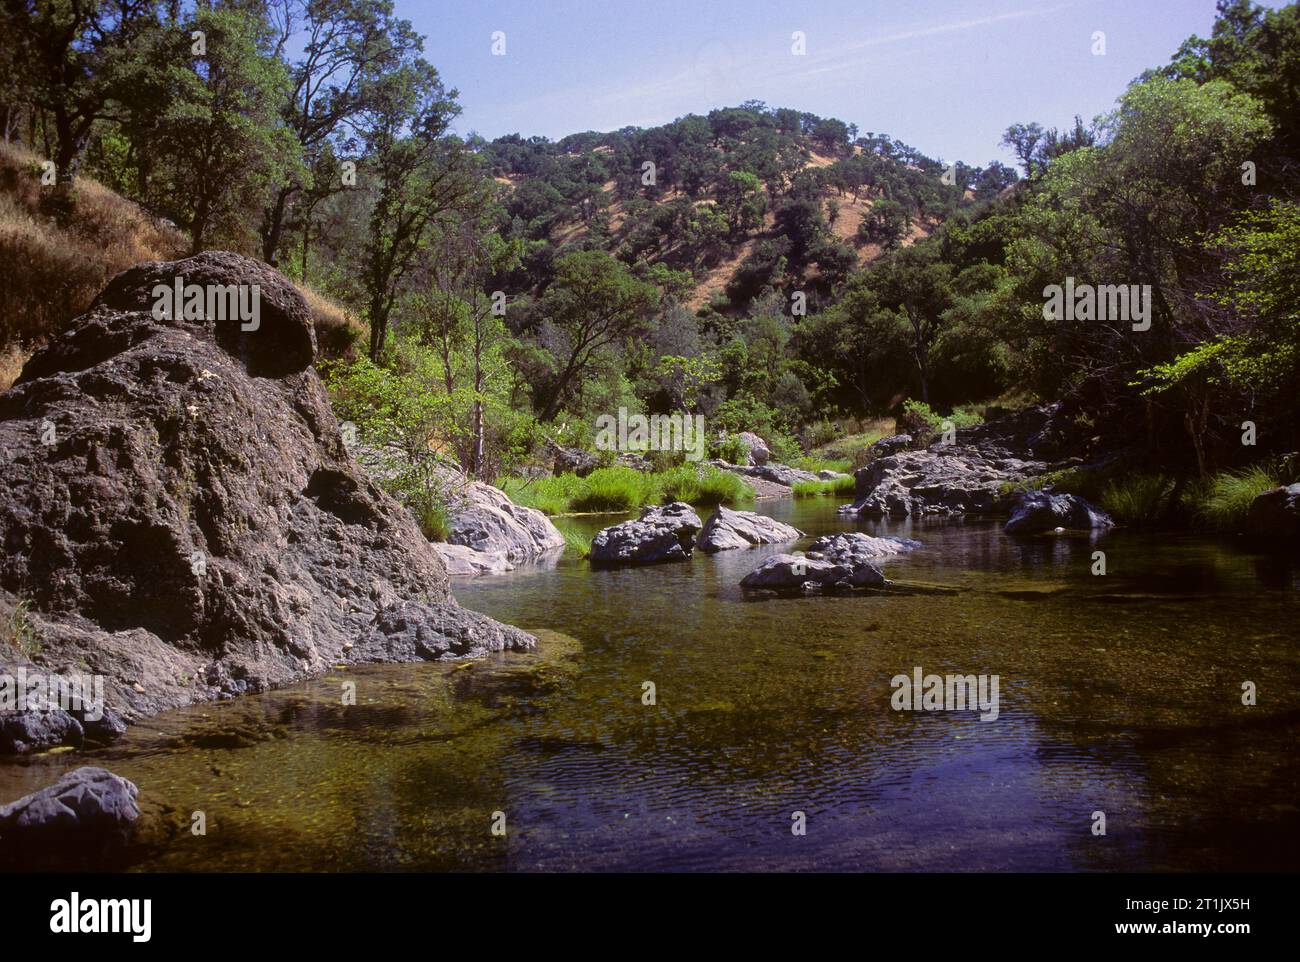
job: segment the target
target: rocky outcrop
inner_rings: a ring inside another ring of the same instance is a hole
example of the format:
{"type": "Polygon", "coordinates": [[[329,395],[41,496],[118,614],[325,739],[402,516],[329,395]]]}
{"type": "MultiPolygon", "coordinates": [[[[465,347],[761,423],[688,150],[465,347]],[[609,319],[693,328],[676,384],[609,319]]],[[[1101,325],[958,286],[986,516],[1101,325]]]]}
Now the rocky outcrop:
{"type": "Polygon", "coordinates": [[[1012,487],[1046,471],[1048,464],[986,452],[969,445],[934,445],[923,451],[905,451],[877,459],[855,473],[856,501],[839,510],[869,518],[903,518],[908,517],[1006,513],[1014,502],[1016,494],[1012,487]]]}
{"type": "MultiPolygon", "coordinates": [[[[450,595],[445,566],[410,515],[359,469],[348,454],[313,363],[315,344],[310,314],[300,294],[274,269],[235,254],[212,252],[176,262],[143,264],[116,277],[70,330],[31,358],[14,388],[0,396],[0,444],[5,482],[0,489],[0,591],[26,600],[34,661],[52,671],[73,666],[104,678],[109,709],[128,720],[184,704],[293,682],[342,662],[423,658],[534,646],[533,636],[458,607],[450,595]],[[237,320],[154,318],[154,288],[179,279],[189,286],[257,285],[261,307],[256,331],[237,320]]],[[[0,671],[15,660],[0,653],[0,671]]]]}
{"type": "Polygon", "coordinates": [[[1003,529],[1009,534],[1028,535],[1044,533],[1058,529],[1077,530],[1108,529],[1114,524],[1108,515],[1081,497],[1068,494],[1053,494],[1043,491],[1034,491],[1021,495],[1003,529]]]}
{"type": "Polygon", "coordinates": [[[558,476],[567,473],[572,473],[579,477],[585,477],[598,468],[600,463],[598,456],[594,453],[578,448],[566,448],[557,444],[552,444],[550,449],[553,460],[553,474],[558,476]]]}
{"type": "MultiPolygon", "coordinates": [[[[462,546],[482,556],[468,561],[480,573],[495,573],[500,570],[510,570],[518,563],[529,561],[562,550],[565,544],[563,536],[549,519],[539,510],[514,504],[504,492],[494,486],[461,478],[450,486],[448,513],[448,546],[462,546]]],[[[465,560],[468,556],[439,549],[445,561],[450,557],[465,560]]]]}
{"type": "Polygon", "coordinates": [[[589,559],[595,565],[647,564],[688,559],[692,554],[695,537],[702,527],[700,520],[690,506],[682,502],[675,502],[662,506],[646,506],[638,519],[624,522],[604,529],[593,538],[589,559]]]}
{"type": "Polygon", "coordinates": [[[920,548],[922,543],[910,539],[887,537],[875,537],[855,532],[847,532],[817,538],[803,554],[783,554],[767,559],[742,579],[741,586],[745,591],[754,592],[763,591],[781,594],[834,593],[864,588],[881,588],[890,585],[878,565],[884,560],[920,548]]]}
{"type": "Polygon", "coordinates": [[[1254,538],[1262,541],[1289,542],[1294,544],[1300,532],[1300,482],[1289,486],[1274,488],[1264,492],[1254,498],[1249,508],[1245,524],[1247,533],[1254,538]]]}
{"type": "Polygon", "coordinates": [[[0,868],[24,870],[79,867],[105,867],[102,862],[124,848],[140,815],[136,802],[139,789],[132,783],[100,767],[81,767],[63,776],[57,783],[0,808],[0,868]]]}
{"type": "Polygon", "coordinates": [[[880,440],[871,449],[874,459],[855,473],[855,502],[841,507],[840,512],[872,518],[892,518],[1009,513],[1019,494],[1017,487],[1057,466],[1045,459],[1058,457],[1066,450],[1069,440],[1059,403],[1028,408],[1018,414],[957,431],[954,439],[939,439],[923,450],[907,450],[913,439],[905,434],[880,440]]]}
{"type": "Polygon", "coordinates": [[[797,540],[804,535],[799,529],[766,516],[754,512],[734,510],[720,506],[706,521],[697,541],[698,548],[707,553],[714,553],[726,550],[745,548],[756,545],[788,542],[797,540]]]}

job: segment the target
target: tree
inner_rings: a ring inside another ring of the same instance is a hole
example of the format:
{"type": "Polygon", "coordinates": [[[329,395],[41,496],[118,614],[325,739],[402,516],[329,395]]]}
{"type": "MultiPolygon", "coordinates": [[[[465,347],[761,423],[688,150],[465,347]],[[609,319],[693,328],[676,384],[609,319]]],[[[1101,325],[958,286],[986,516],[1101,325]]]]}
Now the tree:
{"type": "Polygon", "coordinates": [[[726,216],[729,233],[734,237],[741,233],[754,229],[761,224],[765,206],[762,184],[758,176],[743,170],[734,170],[729,172],[718,188],[718,201],[726,216]]]}
{"type": "Polygon", "coordinates": [[[302,29],[302,53],[290,68],[281,111],[285,124],[292,133],[306,164],[276,184],[264,210],[260,232],[262,259],[275,265],[290,203],[305,192],[310,206],[343,187],[335,159],[335,139],[351,140],[351,128],[378,94],[380,78],[408,62],[420,47],[420,40],[407,21],[394,18],[391,0],[285,0],[276,49],[282,49],[297,30],[302,29]]]}
{"type": "Polygon", "coordinates": [[[874,202],[867,214],[860,223],[859,232],[864,239],[878,244],[887,251],[896,248],[907,235],[911,225],[911,217],[906,207],[897,201],[883,198],[874,202]]]}
{"type": "Polygon", "coordinates": [[[509,375],[507,355],[515,343],[504,323],[504,303],[485,287],[488,278],[518,267],[523,245],[519,240],[508,242],[488,230],[486,211],[481,217],[443,218],[436,226],[414,278],[422,285],[411,295],[409,305],[419,339],[433,349],[441,364],[445,391],[450,396],[464,390],[471,406],[469,441],[460,458],[468,476],[490,481],[494,475],[487,450],[485,413],[488,403],[499,395],[509,375]]]}
{"type": "Polygon", "coordinates": [[[870,272],[868,283],[883,307],[899,311],[911,327],[911,351],[921,386],[921,400],[928,405],[930,398],[930,350],[944,322],[944,315],[953,302],[951,266],[934,259],[927,251],[910,248],[876,264],[881,265],[870,272]]]}
{"type": "Polygon", "coordinates": [[[370,358],[377,363],[383,351],[392,312],[401,294],[403,281],[436,218],[454,215],[474,198],[476,185],[472,159],[460,141],[445,135],[459,110],[455,91],[446,91],[434,67],[421,60],[409,66],[386,76],[371,108],[365,134],[369,157],[366,176],[373,179],[374,198],[363,255],[363,274],[367,315],[370,325],[370,358]]]}
{"type": "Polygon", "coordinates": [[[188,27],[203,34],[205,53],[190,56],[188,29],[173,47],[174,67],[170,75],[173,88],[168,107],[159,122],[159,152],[168,206],[189,231],[194,253],[204,249],[214,234],[231,246],[238,246],[252,228],[247,218],[272,184],[300,168],[300,154],[296,143],[275,110],[289,80],[282,62],[273,53],[270,25],[263,19],[235,9],[198,8],[188,27]]]}
{"type": "Polygon", "coordinates": [[[18,94],[51,119],[55,135],[53,156],[59,184],[66,186],[74,179],[95,121],[112,118],[111,101],[138,65],[132,46],[161,22],[157,0],[4,0],[2,26],[17,46],[16,62],[25,65],[25,79],[18,94]]]}
{"type": "Polygon", "coordinates": [[[590,373],[601,352],[642,330],[660,300],[659,291],[651,284],[635,279],[620,262],[600,251],[586,251],[566,255],[558,260],[556,277],[542,298],[542,311],[559,335],[559,370],[543,390],[539,418],[544,421],[553,420],[569,397],[575,384],[590,373]]]}
{"type": "Polygon", "coordinates": [[[1044,136],[1043,128],[1037,123],[1022,124],[1018,123],[1008,127],[1002,138],[1002,143],[1013,150],[1025,171],[1026,177],[1033,178],[1037,172],[1039,165],[1038,147],[1044,136]]]}

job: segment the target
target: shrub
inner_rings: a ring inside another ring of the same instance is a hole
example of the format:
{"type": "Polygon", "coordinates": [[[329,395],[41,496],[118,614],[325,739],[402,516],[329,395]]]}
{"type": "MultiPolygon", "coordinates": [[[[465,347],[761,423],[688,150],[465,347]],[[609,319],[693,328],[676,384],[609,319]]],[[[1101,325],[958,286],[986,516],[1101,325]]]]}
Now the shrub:
{"type": "Polygon", "coordinates": [[[730,435],[710,445],[709,452],[711,458],[722,460],[730,464],[743,464],[747,463],[748,448],[744,441],[735,435],[730,435]]]}

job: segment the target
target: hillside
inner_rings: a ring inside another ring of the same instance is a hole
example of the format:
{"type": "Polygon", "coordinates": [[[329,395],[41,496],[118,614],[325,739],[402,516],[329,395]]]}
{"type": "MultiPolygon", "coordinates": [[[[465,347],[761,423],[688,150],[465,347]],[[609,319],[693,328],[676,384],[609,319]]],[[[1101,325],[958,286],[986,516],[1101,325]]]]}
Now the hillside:
{"type": "Polygon", "coordinates": [[[683,302],[694,311],[707,305],[723,311],[741,311],[765,288],[806,291],[815,305],[852,271],[932,233],[956,211],[992,197],[1014,180],[1014,174],[997,164],[982,172],[958,165],[945,183],[945,164],[881,133],[858,136],[856,128],[839,120],[751,103],[650,128],[576,134],[556,142],[512,135],[476,144],[499,189],[510,233],[527,239],[534,259],[550,259],[571,250],[600,249],[630,264],[661,265],[688,275],[683,302]]]}

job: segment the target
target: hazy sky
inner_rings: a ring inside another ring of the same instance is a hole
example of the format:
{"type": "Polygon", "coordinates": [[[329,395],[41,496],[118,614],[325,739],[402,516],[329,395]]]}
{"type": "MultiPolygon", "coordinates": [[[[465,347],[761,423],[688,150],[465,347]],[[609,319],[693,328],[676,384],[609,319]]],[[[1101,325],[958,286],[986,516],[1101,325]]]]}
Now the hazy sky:
{"type": "Polygon", "coordinates": [[[934,157],[977,164],[1011,157],[997,142],[1009,123],[1034,120],[1057,127],[1104,112],[1143,69],[1165,63],[1186,36],[1209,33],[1215,12],[1210,0],[739,0],[397,0],[398,11],[426,36],[426,55],[461,94],[460,133],[475,131],[490,139],[511,132],[557,139],[569,133],[661,124],[686,114],[756,99],[857,123],[861,131],[886,132],[934,157]],[[493,31],[505,32],[506,56],[491,55],[493,31]],[[1093,31],[1105,31],[1106,55],[1092,55],[1093,31]],[[790,51],[795,30],[807,38],[804,57],[790,51]]]}

